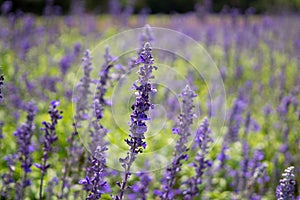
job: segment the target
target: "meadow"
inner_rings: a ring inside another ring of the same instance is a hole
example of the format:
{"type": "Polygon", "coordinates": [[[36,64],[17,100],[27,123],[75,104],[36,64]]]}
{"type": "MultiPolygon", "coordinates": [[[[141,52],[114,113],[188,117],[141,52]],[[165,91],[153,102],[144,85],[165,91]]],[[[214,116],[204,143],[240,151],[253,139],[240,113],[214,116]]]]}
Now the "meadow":
{"type": "Polygon", "coordinates": [[[0,72],[2,76],[0,107],[0,191],[1,199],[253,199],[300,199],[300,109],[299,105],[300,89],[300,31],[299,16],[265,16],[211,15],[200,18],[192,14],[178,15],[123,16],[95,15],[71,16],[46,16],[40,17],[19,13],[11,14],[0,16],[0,72]]]}

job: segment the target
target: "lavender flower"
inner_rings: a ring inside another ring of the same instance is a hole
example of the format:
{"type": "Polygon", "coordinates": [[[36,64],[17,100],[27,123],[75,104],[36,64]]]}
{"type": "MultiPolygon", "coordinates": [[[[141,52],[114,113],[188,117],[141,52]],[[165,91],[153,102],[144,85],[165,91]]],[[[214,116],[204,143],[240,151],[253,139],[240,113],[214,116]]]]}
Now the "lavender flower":
{"type": "Polygon", "coordinates": [[[86,198],[88,200],[96,200],[100,199],[102,194],[109,192],[110,192],[110,188],[106,181],[104,179],[105,158],[105,156],[104,152],[107,150],[107,147],[103,146],[105,147],[98,146],[92,158],[89,159],[89,162],[90,166],[88,172],[88,176],[86,176],[86,178],[79,181],[79,184],[83,184],[85,186],[85,190],[89,192],[86,198]]]}
{"type": "Polygon", "coordinates": [[[4,122],[2,121],[0,121],[0,149],[1,147],[1,140],[4,138],[3,131],[4,122]]]}
{"type": "MultiPolygon", "coordinates": [[[[104,56],[105,62],[102,67],[102,70],[99,75],[99,79],[97,85],[97,91],[95,97],[95,99],[99,99],[98,100],[101,105],[110,105],[104,98],[105,93],[106,95],[107,89],[107,82],[110,80],[109,71],[114,65],[113,64],[116,60],[117,59],[110,55],[109,51],[109,47],[106,47],[104,56]]],[[[97,115],[98,120],[99,119],[101,118],[99,112],[97,115]]],[[[95,110],[97,111],[97,109],[95,106],[95,110]]]]}
{"type": "Polygon", "coordinates": [[[87,112],[89,108],[88,99],[88,95],[91,94],[90,87],[90,83],[91,85],[92,81],[90,77],[90,73],[92,69],[91,65],[92,65],[91,61],[92,59],[91,52],[87,49],[82,60],[82,65],[84,74],[85,75],[81,78],[80,83],[77,87],[77,96],[78,94],[76,101],[76,117],[75,115],[76,124],[79,125],[80,120],[85,120],[89,117],[88,116],[87,112]]]}
{"type": "Polygon", "coordinates": [[[128,199],[133,200],[137,199],[146,200],[147,198],[148,188],[152,180],[151,176],[146,172],[140,172],[136,174],[139,178],[139,182],[136,182],[133,186],[132,184],[131,188],[133,192],[133,193],[128,195],[128,199]]]}
{"type": "Polygon", "coordinates": [[[177,140],[171,165],[167,167],[166,173],[162,181],[162,190],[160,194],[161,199],[173,199],[175,194],[177,193],[175,189],[173,189],[175,182],[176,175],[181,169],[182,164],[181,161],[189,159],[187,153],[188,149],[187,146],[188,138],[191,134],[190,127],[193,122],[194,113],[192,109],[194,107],[193,103],[193,99],[197,96],[191,89],[188,85],[183,89],[181,94],[182,100],[182,111],[179,117],[179,123],[178,127],[173,128],[173,133],[179,135],[179,139],[177,140]]]}
{"type": "Polygon", "coordinates": [[[264,112],[264,114],[266,117],[270,115],[272,111],[272,107],[268,104],[266,104],[263,110],[264,112]]]}
{"type": "MultiPolygon", "coordinates": [[[[92,68],[92,58],[90,50],[86,50],[82,59],[83,76],[80,80],[80,83],[76,86],[77,90],[76,91],[77,93],[75,99],[76,105],[76,109],[75,122],[73,126],[74,127],[74,131],[71,137],[72,142],[72,146],[69,147],[73,150],[70,153],[72,158],[69,165],[78,167],[70,172],[73,176],[72,178],[77,182],[81,177],[80,173],[85,162],[86,162],[85,150],[80,142],[74,141],[74,137],[78,134],[77,129],[81,127],[81,122],[89,119],[88,112],[91,107],[88,101],[88,97],[91,93],[90,86],[92,82],[90,75],[92,68]]],[[[64,185],[63,184],[61,193],[63,196],[63,189],[64,185]]],[[[64,173],[70,170],[69,166],[64,173]]],[[[98,110],[97,106],[94,106],[96,111],[98,110]]],[[[63,181],[66,185],[65,177],[63,181]]],[[[102,110],[99,111],[102,112],[102,110]]]]}
{"type": "Polygon", "coordinates": [[[279,149],[279,153],[280,151],[284,156],[285,160],[284,161],[285,163],[289,163],[292,162],[293,159],[292,156],[289,144],[290,130],[290,129],[288,126],[284,128],[282,135],[282,143],[279,149]]]}
{"type": "Polygon", "coordinates": [[[282,175],[283,177],[280,181],[280,185],[277,186],[276,191],[276,196],[277,200],[295,200],[294,193],[296,183],[294,175],[294,166],[291,166],[287,168],[282,175]]]}
{"type": "Polygon", "coordinates": [[[190,178],[185,182],[186,188],[183,192],[184,196],[185,200],[195,199],[193,198],[200,194],[199,193],[198,185],[202,184],[202,175],[204,174],[204,170],[211,166],[212,165],[212,161],[205,158],[208,153],[209,144],[213,141],[211,137],[209,136],[210,134],[209,123],[207,118],[204,118],[197,132],[195,139],[195,141],[199,149],[194,161],[190,164],[194,167],[196,174],[195,176],[190,178]]]}
{"type": "Polygon", "coordinates": [[[50,166],[51,165],[46,162],[49,158],[49,154],[53,151],[53,146],[52,148],[53,143],[57,140],[56,130],[56,126],[58,122],[58,120],[62,119],[62,111],[59,111],[56,107],[60,105],[60,102],[55,100],[51,102],[48,112],[51,118],[51,122],[43,122],[44,128],[41,129],[45,132],[44,141],[43,140],[44,145],[43,150],[42,164],[35,163],[35,166],[40,169],[42,173],[40,181],[40,185],[39,198],[41,200],[43,197],[42,193],[43,189],[43,185],[44,177],[47,171],[47,170],[50,166]]]}
{"type": "Polygon", "coordinates": [[[70,68],[73,62],[75,61],[79,54],[81,49],[81,47],[80,43],[75,43],[73,49],[73,51],[65,54],[61,59],[59,62],[60,69],[63,77],[64,77],[70,68]]]}
{"type": "Polygon", "coordinates": [[[239,98],[235,100],[230,116],[229,120],[230,124],[229,125],[228,130],[225,137],[226,142],[235,142],[238,140],[238,136],[240,127],[243,120],[242,113],[244,112],[245,108],[245,100],[242,98],[244,97],[239,97],[239,98]]]}
{"type": "Polygon", "coordinates": [[[248,179],[248,183],[247,184],[246,189],[244,189],[244,192],[243,197],[246,199],[256,200],[256,199],[260,200],[262,197],[254,192],[253,193],[253,188],[255,183],[258,182],[260,183],[260,187],[263,187],[263,184],[258,180],[265,177],[269,177],[266,175],[266,171],[267,165],[263,164],[262,164],[258,166],[257,166],[254,171],[253,175],[248,179]]]}
{"type": "MultiPolygon", "coordinates": [[[[46,75],[42,77],[40,81],[40,84],[43,85],[43,89],[56,93],[57,92],[56,85],[59,80],[59,79],[60,78],[53,76],[46,75]]],[[[33,86],[34,88],[34,85],[33,86]]]]}
{"type": "MultiPolygon", "coordinates": [[[[78,182],[86,187],[84,187],[88,194],[86,199],[93,200],[101,199],[101,195],[110,191],[110,187],[104,179],[105,177],[105,169],[106,161],[105,152],[108,148],[106,147],[107,143],[103,140],[108,131],[103,126],[98,124],[97,110],[94,114],[96,119],[91,122],[92,130],[90,129],[92,142],[91,151],[94,152],[92,156],[89,157],[89,165],[87,168],[87,175],[85,179],[82,179],[78,182]]],[[[102,107],[97,98],[94,101],[95,104],[100,104],[97,106],[102,107]]],[[[102,113],[101,116],[102,119],[102,113]]]]}
{"type": "Polygon", "coordinates": [[[226,152],[229,148],[227,144],[224,144],[222,147],[221,151],[218,155],[217,158],[220,162],[220,165],[218,169],[220,169],[224,168],[225,164],[226,161],[229,160],[229,157],[226,153],[226,152]]]}
{"type": "Polygon", "coordinates": [[[281,102],[277,109],[279,113],[281,118],[284,119],[284,116],[285,118],[287,114],[292,101],[292,95],[290,95],[283,97],[281,100],[281,102]]]}
{"type": "Polygon", "coordinates": [[[17,160],[17,155],[15,154],[11,155],[8,155],[3,158],[4,161],[6,161],[6,163],[9,169],[9,172],[7,173],[2,174],[1,177],[2,181],[2,185],[0,193],[0,197],[5,199],[9,199],[8,198],[11,191],[12,190],[11,185],[12,184],[15,182],[14,178],[15,164],[17,160]]]}
{"type": "Polygon", "coordinates": [[[59,181],[57,177],[55,177],[51,179],[48,184],[47,188],[45,188],[45,190],[47,193],[47,198],[45,199],[50,200],[51,200],[55,194],[55,193],[54,189],[57,184],[58,186],[58,181],[59,181]]]}
{"type": "MultiPolygon", "coordinates": [[[[64,194],[65,187],[66,188],[68,189],[66,193],[67,196],[69,191],[68,185],[69,187],[69,180],[67,177],[68,174],[70,174],[70,167],[72,164],[72,159],[66,159],[63,171],[63,175],[61,179],[62,183],[61,187],[61,191],[60,198],[64,198],[62,197],[68,198],[68,196],[65,197],[64,194]]],[[[68,158],[75,156],[77,152],[75,150],[74,152],[75,148],[74,145],[76,145],[75,140],[75,139],[78,134],[78,133],[75,122],[74,124],[73,122],[73,131],[71,135],[67,140],[69,144],[67,152],[68,156],[68,158]]]]}
{"type": "Polygon", "coordinates": [[[85,190],[88,192],[87,199],[99,199],[103,193],[106,193],[110,191],[110,187],[104,179],[105,175],[105,167],[106,161],[105,152],[107,149],[107,142],[105,142],[104,138],[107,134],[108,130],[98,123],[98,120],[102,119],[103,115],[103,110],[102,106],[107,102],[104,100],[104,96],[106,93],[106,84],[109,78],[108,73],[110,68],[113,66],[111,62],[115,59],[109,54],[109,50],[107,46],[104,58],[105,58],[105,62],[103,66],[103,69],[100,74],[100,78],[97,87],[97,92],[94,98],[93,103],[94,112],[93,113],[95,118],[90,124],[91,129],[90,134],[92,143],[90,148],[93,155],[89,157],[89,165],[87,168],[87,175],[85,179],[80,179],[79,183],[84,185],[85,190]]]}
{"type": "Polygon", "coordinates": [[[147,130],[146,120],[149,120],[147,113],[153,106],[150,101],[150,94],[156,92],[151,83],[150,84],[150,79],[155,78],[152,74],[153,69],[157,69],[157,67],[153,66],[154,60],[152,56],[152,48],[150,43],[145,43],[143,50],[140,54],[139,58],[136,60],[136,64],[143,63],[143,66],[140,67],[138,81],[139,85],[134,84],[133,86],[136,91],[136,98],[134,103],[131,108],[132,108],[133,112],[131,115],[130,130],[131,134],[129,135],[130,139],[125,139],[125,141],[128,145],[131,148],[124,159],[120,158],[120,161],[125,171],[124,173],[124,177],[120,186],[120,192],[116,198],[118,200],[123,199],[124,192],[125,192],[128,179],[131,175],[130,170],[132,164],[135,160],[137,155],[143,151],[146,147],[145,137],[144,134],[147,130]]]}
{"type": "Polygon", "coordinates": [[[63,56],[59,62],[59,64],[61,71],[61,72],[64,77],[71,66],[71,64],[73,60],[73,55],[67,54],[63,56]]]}
{"type": "Polygon", "coordinates": [[[34,148],[31,141],[34,129],[34,121],[37,110],[36,106],[33,102],[29,102],[26,109],[27,109],[27,119],[25,123],[20,126],[14,134],[17,138],[18,152],[18,158],[21,163],[21,166],[24,172],[23,180],[17,188],[17,194],[18,198],[23,199],[24,197],[24,189],[31,184],[30,180],[28,178],[28,173],[31,172],[31,168],[33,160],[31,155],[34,150],[34,148]]]}
{"type": "Polygon", "coordinates": [[[3,97],[3,93],[2,93],[4,82],[4,76],[3,73],[0,77],[0,101],[2,101],[3,97]]]}
{"type": "Polygon", "coordinates": [[[251,174],[248,170],[249,158],[249,152],[250,148],[248,143],[247,141],[243,141],[242,146],[242,152],[243,158],[240,162],[240,172],[239,177],[238,190],[241,191],[245,188],[247,181],[251,176],[251,174]]]}

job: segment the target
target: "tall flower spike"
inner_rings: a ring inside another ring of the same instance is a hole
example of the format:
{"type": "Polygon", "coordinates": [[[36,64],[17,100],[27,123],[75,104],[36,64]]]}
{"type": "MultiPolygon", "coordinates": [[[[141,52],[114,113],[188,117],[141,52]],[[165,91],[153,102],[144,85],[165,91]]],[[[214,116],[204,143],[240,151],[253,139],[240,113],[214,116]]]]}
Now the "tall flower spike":
{"type": "Polygon", "coordinates": [[[0,121],[0,147],[1,149],[1,143],[2,141],[1,140],[4,138],[3,131],[4,122],[2,121],[0,121]]]}
{"type": "Polygon", "coordinates": [[[243,120],[243,116],[242,115],[245,109],[246,104],[245,100],[240,97],[239,98],[235,100],[233,107],[232,107],[230,116],[229,121],[228,130],[225,137],[225,142],[232,143],[238,141],[239,131],[243,120]]]}
{"type": "MultiPolygon", "coordinates": [[[[108,45],[105,49],[104,59],[105,61],[102,67],[101,71],[99,75],[99,79],[97,85],[97,91],[95,97],[95,99],[99,99],[98,100],[101,105],[109,105],[110,103],[105,100],[104,97],[106,93],[107,89],[107,83],[111,78],[109,75],[109,73],[110,69],[114,66],[114,62],[118,59],[109,54],[109,49],[108,45]]],[[[99,109],[97,115],[97,119],[100,119],[102,114],[99,109]]],[[[97,110],[95,107],[94,109],[97,111],[97,110]]]]}
{"type": "Polygon", "coordinates": [[[18,198],[23,199],[24,197],[24,189],[31,184],[29,179],[28,181],[28,173],[30,173],[33,160],[31,155],[34,150],[31,139],[32,137],[35,126],[34,125],[34,121],[37,110],[36,106],[33,102],[29,102],[26,107],[27,111],[27,119],[25,123],[20,126],[14,134],[15,135],[17,139],[18,151],[18,159],[20,160],[22,169],[23,169],[24,173],[23,179],[21,183],[17,188],[18,193],[17,191],[18,198]]]}
{"type": "Polygon", "coordinates": [[[182,92],[181,96],[182,98],[182,111],[179,117],[179,123],[178,127],[173,128],[173,133],[179,135],[179,139],[177,140],[172,161],[169,167],[167,167],[167,171],[162,180],[162,191],[157,193],[162,199],[166,200],[173,199],[177,192],[174,188],[176,175],[180,170],[181,172],[182,161],[188,159],[187,153],[188,149],[187,145],[188,139],[191,134],[190,127],[192,125],[193,121],[194,114],[193,109],[194,105],[193,104],[193,99],[197,96],[191,88],[187,85],[182,92]]]}
{"type": "Polygon", "coordinates": [[[277,200],[295,200],[294,193],[296,183],[294,175],[294,166],[291,166],[287,168],[282,175],[284,177],[280,180],[280,184],[277,186],[276,191],[276,196],[277,200]]]}
{"type": "Polygon", "coordinates": [[[265,180],[259,181],[259,179],[265,179],[266,177],[270,178],[266,175],[266,171],[267,165],[265,164],[261,164],[254,169],[253,174],[252,176],[248,178],[247,186],[246,187],[243,191],[243,199],[261,199],[262,197],[258,194],[257,194],[253,191],[254,189],[254,184],[257,182],[259,182],[260,187],[264,188],[263,181],[265,180]]]}
{"type": "Polygon", "coordinates": [[[137,182],[133,185],[131,186],[132,192],[132,194],[129,194],[128,197],[129,200],[134,200],[139,199],[146,200],[148,195],[148,188],[152,180],[152,179],[149,173],[147,172],[142,172],[144,171],[137,173],[137,175],[139,178],[139,182],[137,182]]]}
{"type": "Polygon", "coordinates": [[[120,192],[116,198],[118,200],[123,199],[124,192],[125,192],[128,179],[131,175],[130,170],[132,165],[135,160],[137,155],[143,151],[146,147],[145,137],[144,135],[147,130],[146,120],[149,120],[147,113],[150,109],[154,107],[150,100],[150,94],[156,92],[156,91],[150,81],[150,80],[154,78],[152,74],[153,69],[157,70],[157,67],[153,66],[154,60],[152,56],[152,48],[150,43],[145,43],[143,50],[136,61],[137,64],[143,63],[139,70],[138,75],[139,73],[138,80],[139,85],[133,84],[133,88],[137,91],[135,92],[136,98],[134,103],[131,107],[133,111],[130,116],[131,120],[130,125],[130,132],[129,139],[125,139],[125,141],[128,145],[131,148],[124,159],[120,158],[120,161],[124,170],[124,177],[120,186],[120,192]]]}
{"type": "Polygon", "coordinates": [[[43,188],[43,183],[44,177],[47,171],[50,166],[47,162],[49,155],[52,151],[53,149],[52,145],[57,139],[56,130],[56,126],[58,122],[58,120],[62,119],[62,111],[59,111],[56,107],[60,105],[60,102],[55,100],[51,102],[48,113],[49,113],[51,120],[51,122],[43,122],[44,128],[41,129],[45,132],[44,139],[43,143],[44,143],[43,151],[42,164],[35,163],[35,166],[40,169],[42,173],[40,183],[39,199],[41,200],[43,198],[42,194],[43,188]]]}
{"type": "Polygon", "coordinates": [[[106,47],[104,56],[105,62],[102,67],[102,70],[99,75],[99,80],[97,84],[97,92],[93,100],[93,121],[91,121],[89,126],[91,129],[89,130],[91,139],[91,145],[90,149],[93,154],[89,156],[88,161],[89,162],[86,171],[86,177],[78,182],[84,186],[84,188],[87,192],[87,199],[93,200],[100,199],[103,194],[109,192],[110,190],[109,184],[105,180],[105,168],[106,162],[105,151],[108,150],[107,143],[104,139],[108,131],[106,128],[99,124],[99,120],[103,118],[103,105],[108,103],[104,100],[104,96],[107,90],[106,85],[109,78],[109,69],[113,66],[112,63],[115,59],[109,53],[109,49],[110,48],[106,47]]]}
{"type": "Polygon", "coordinates": [[[90,167],[89,167],[87,172],[88,174],[85,179],[80,179],[79,184],[85,185],[85,189],[88,193],[86,200],[96,200],[100,199],[102,194],[109,192],[110,192],[110,188],[108,184],[104,179],[105,158],[105,154],[104,154],[107,149],[104,145],[104,147],[98,146],[93,156],[89,158],[89,163],[90,167]]]}
{"type": "Polygon", "coordinates": [[[3,95],[2,91],[4,83],[4,77],[3,73],[0,77],[0,103],[3,99],[3,95]]]}
{"type": "Polygon", "coordinates": [[[76,125],[78,125],[78,127],[81,120],[85,120],[89,117],[88,116],[87,112],[89,108],[88,105],[89,105],[88,100],[88,95],[91,94],[90,87],[90,85],[92,81],[90,77],[90,73],[92,69],[91,65],[92,65],[91,59],[92,60],[91,52],[87,49],[82,60],[82,66],[84,75],[83,76],[80,81],[80,82],[77,86],[77,96],[75,100],[76,100],[76,117],[75,115],[76,125]]]}
{"type": "Polygon", "coordinates": [[[198,152],[194,160],[191,165],[193,166],[196,173],[196,175],[187,180],[186,185],[187,186],[185,191],[183,192],[185,200],[191,200],[198,195],[199,195],[198,185],[202,184],[202,175],[204,174],[204,170],[211,166],[213,161],[206,159],[207,153],[208,155],[209,144],[213,141],[211,137],[210,136],[211,131],[209,128],[209,122],[207,118],[205,117],[202,122],[199,129],[198,130],[195,138],[195,142],[198,148],[198,152]]]}
{"type": "Polygon", "coordinates": [[[61,183],[62,181],[61,188],[61,193],[59,197],[60,199],[65,198],[67,198],[68,197],[63,195],[69,194],[68,193],[70,188],[70,184],[69,184],[71,181],[73,179],[67,176],[71,176],[72,172],[71,168],[72,166],[72,161],[77,158],[79,154],[75,154],[78,153],[78,148],[75,147],[77,140],[75,140],[77,137],[78,133],[77,128],[75,123],[72,124],[73,128],[73,131],[71,135],[67,140],[67,141],[69,145],[67,148],[67,157],[64,162],[64,165],[63,174],[61,177],[61,183]],[[67,192],[64,191],[67,189],[67,192]],[[68,158],[73,158],[71,159],[68,158]]]}
{"type": "Polygon", "coordinates": [[[17,160],[17,155],[15,154],[11,155],[8,155],[3,158],[3,159],[6,163],[8,167],[9,171],[8,172],[1,175],[2,183],[3,184],[0,193],[0,199],[9,199],[9,194],[11,193],[12,189],[12,187],[16,184],[14,179],[15,165],[15,164],[17,160]]]}
{"type": "MultiPolygon", "coordinates": [[[[98,123],[97,117],[95,112],[96,120],[92,121],[90,125],[94,129],[90,129],[92,142],[91,146],[91,150],[94,154],[89,157],[89,161],[86,173],[87,174],[85,178],[80,180],[78,183],[84,185],[84,189],[88,192],[86,199],[89,200],[97,200],[101,198],[101,195],[110,191],[110,188],[108,184],[105,180],[105,170],[106,160],[105,153],[108,149],[107,144],[104,139],[104,138],[108,131],[103,126],[98,123]]],[[[99,103],[98,99],[94,99],[95,103],[99,103]]]]}
{"type": "MultiPolygon", "coordinates": [[[[81,122],[88,120],[90,116],[88,114],[89,109],[91,109],[91,105],[89,104],[88,97],[91,93],[90,85],[93,83],[90,74],[92,70],[92,58],[90,50],[86,50],[82,58],[81,68],[82,66],[83,75],[80,80],[80,83],[76,87],[76,92],[74,100],[76,104],[76,110],[75,121],[73,125],[74,130],[72,134],[68,139],[68,143],[70,144],[68,148],[68,159],[65,160],[65,167],[63,171],[61,192],[59,198],[68,198],[64,196],[68,194],[70,185],[68,183],[74,180],[77,180],[80,176],[80,172],[82,167],[83,159],[85,162],[85,153],[84,155],[85,150],[82,145],[79,141],[75,139],[78,134],[77,128],[81,128],[81,122]],[[76,165],[77,167],[73,167],[76,165]]],[[[102,108],[97,105],[99,104],[93,104],[95,113],[97,111],[98,116],[102,117],[102,108]]],[[[75,44],[74,49],[73,56],[78,54],[80,50],[80,44],[75,44]]]]}

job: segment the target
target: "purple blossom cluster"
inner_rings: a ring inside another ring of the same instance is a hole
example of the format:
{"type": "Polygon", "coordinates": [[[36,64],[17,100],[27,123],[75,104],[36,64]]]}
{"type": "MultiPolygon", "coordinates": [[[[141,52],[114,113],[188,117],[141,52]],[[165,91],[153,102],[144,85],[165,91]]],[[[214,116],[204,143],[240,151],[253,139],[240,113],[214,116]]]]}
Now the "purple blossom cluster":
{"type": "Polygon", "coordinates": [[[280,179],[280,184],[277,186],[276,191],[276,196],[277,200],[293,200],[295,199],[294,192],[296,183],[295,180],[294,170],[294,166],[291,166],[287,168],[282,175],[282,179],[280,179]]]}
{"type": "Polygon", "coordinates": [[[212,161],[207,158],[207,156],[209,152],[209,144],[213,142],[213,141],[210,135],[211,131],[209,127],[209,123],[208,118],[204,118],[198,130],[197,131],[194,141],[195,141],[195,147],[196,147],[198,151],[194,160],[190,165],[194,168],[196,174],[194,177],[190,177],[184,184],[186,185],[186,189],[183,191],[184,199],[186,200],[193,199],[197,196],[199,195],[199,190],[198,186],[203,183],[202,177],[206,169],[207,169],[212,166],[212,161]]]}
{"type": "Polygon", "coordinates": [[[40,189],[39,195],[39,199],[43,198],[42,192],[43,194],[43,183],[45,175],[50,166],[48,162],[49,157],[53,150],[53,144],[58,138],[56,134],[56,128],[58,121],[62,119],[62,111],[58,110],[56,107],[60,105],[60,101],[53,100],[50,105],[48,113],[49,113],[50,117],[50,122],[48,122],[44,121],[43,124],[44,128],[40,129],[45,133],[43,140],[43,150],[42,163],[40,164],[36,163],[34,164],[37,168],[41,170],[40,189]]]}
{"type": "Polygon", "coordinates": [[[17,139],[18,151],[17,155],[18,159],[21,163],[21,168],[23,169],[24,173],[23,179],[21,183],[18,184],[17,196],[21,199],[24,198],[24,190],[27,186],[31,185],[31,181],[28,178],[28,173],[32,172],[31,167],[33,163],[32,154],[34,151],[34,147],[32,143],[32,138],[34,130],[35,129],[34,122],[37,110],[36,106],[33,102],[29,102],[26,107],[27,111],[27,119],[25,123],[20,126],[14,134],[14,135],[17,139]]]}
{"type": "MultiPolygon", "coordinates": [[[[100,199],[103,193],[110,193],[110,188],[109,184],[105,181],[106,171],[106,156],[105,151],[109,150],[107,149],[107,143],[104,139],[108,131],[105,127],[99,123],[103,117],[103,110],[105,105],[111,105],[104,99],[107,89],[107,83],[110,79],[109,72],[113,65],[116,60],[109,52],[109,47],[106,47],[104,57],[104,63],[101,71],[99,74],[99,79],[97,82],[96,93],[93,99],[92,106],[93,112],[93,116],[89,117],[89,119],[92,119],[89,125],[90,129],[89,129],[91,141],[90,148],[91,154],[88,158],[88,161],[86,171],[86,177],[80,180],[78,184],[84,185],[84,189],[87,191],[87,195],[86,199],[100,199]]],[[[83,64],[84,77],[89,80],[89,73],[90,72],[86,73],[85,63],[83,64]]],[[[87,94],[89,93],[88,88],[89,87],[85,87],[87,94]]],[[[88,69],[91,70],[91,68],[88,69]]],[[[81,80],[85,79],[83,78],[81,80]]]]}
{"type": "Polygon", "coordinates": [[[61,59],[59,62],[59,64],[61,71],[63,78],[69,70],[72,65],[77,58],[79,57],[80,53],[81,47],[80,43],[75,43],[72,51],[70,52],[65,53],[65,54],[61,59]]]}
{"type": "Polygon", "coordinates": [[[99,108],[101,113],[102,111],[101,105],[96,97],[94,100],[95,116],[95,120],[92,121],[91,124],[92,129],[90,131],[90,135],[92,139],[92,143],[90,149],[92,153],[88,159],[88,166],[86,170],[86,175],[85,179],[81,179],[78,183],[84,185],[84,189],[88,192],[86,199],[93,200],[100,199],[102,194],[110,192],[110,188],[109,184],[105,181],[105,177],[106,157],[105,153],[108,149],[106,145],[108,144],[104,139],[108,131],[108,130],[101,125],[98,121],[103,115],[99,115],[99,111],[95,109],[99,108]]]}
{"type": "Polygon", "coordinates": [[[80,121],[89,119],[88,118],[88,114],[89,106],[88,97],[91,93],[90,88],[91,83],[92,85],[92,80],[90,76],[90,75],[92,68],[92,58],[90,50],[86,50],[82,59],[82,66],[84,75],[83,76],[80,81],[80,84],[77,85],[77,93],[75,97],[76,107],[76,112],[75,119],[79,126],[80,121]]]}
{"type": "Polygon", "coordinates": [[[0,121],[0,147],[1,145],[1,140],[4,139],[3,130],[4,122],[2,121],[0,121]]]}
{"type": "Polygon", "coordinates": [[[181,94],[182,100],[182,111],[179,117],[179,123],[177,127],[173,128],[173,133],[178,135],[179,139],[176,142],[174,153],[171,164],[167,167],[166,172],[162,181],[162,188],[161,192],[156,193],[160,195],[161,199],[173,199],[175,195],[179,192],[178,190],[173,188],[175,184],[176,176],[181,170],[182,165],[182,161],[189,159],[187,154],[188,148],[187,146],[188,140],[191,134],[190,126],[192,125],[193,119],[195,115],[193,111],[193,99],[197,96],[191,89],[188,85],[184,88],[181,94]]]}
{"type": "Polygon", "coordinates": [[[4,74],[0,75],[0,100],[4,99],[3,98],[3,93],[4,79],[4,75],[2,75],[4,74]]]}
{"type": "Polygon", "coordinates": [[[157,67],[153,66],[154,62],[152,55],[152,49],[151,44],[147,42],[144,47],[137,60],[136,59],[136,64],[143,64],[140,68],[138,74],[139,74],[138,81],[139,85],[134,84],[133,87],[136,91],[136,98],[134,104],[130,107],[133,111],[130,116],[131,120],[130,125],[130,132],[129,139],[125,139],[125,141],[130,148],[130,149],[125,158],[120,158],[120,162],[124,170],[124,177],[121,183],[119,183],[120,187],[120,193],[116,196],[116,200],[122,200],[124,194],[128,180],[131,174],[130,169],[138,154],[143,152],[146,147],[145,137],[145,133],[147,129],[146,121],[151,119],[147,116],[147,112],[154,107],[150,100],[150,95],[156,92],[153,86],[149,81],[155,77],[152,74],[153,69],[157,70],[157,67]]]}
{"type": "MultiPolygon", "coordinates": [[[[105,50],[104,59],[104,64],[103,64],[101,72],[99,74],[99,79],[97,83],[97,91],[95,97],[95,99],[98,99],[99,104],[104,105],[110,105],[110,104],[106,99],[105,101],[104,97],[107,91],[108,83],[108,82],[111,78],[109,75],[109,73],[110,69],[114,66],[114,62],[117,60],[111,55],[110,54],[108,45],[105,50]]],[[[98,119],[102,118],[101,117],[101,113],[99,112],[100,113],[96,113],[98,119]]],[[[95,111],[101,111],[95,107],[95,111]]]]}
{"type": "Polygon", "coordinates": [[[144,200],[148,199],[149,186],[153,179],[152,178],[148,172],[139,172],[135,174],[137,175],[139,179],[140,180],[131,186],[132,193],[130,194],[128,194],[128,199],[132,200],[139,199],[144,200]]]}
{"type": "Polygon", "coordinates": [[[92,157],[89,158],[89,167],[87,172],[88,176],[87,175],[85,179],[80,180],[79,183],[80,184],[84,185],[84,189],[88,192],[88,194],[86,198],[88,200],[95,200],[100,199],[102,194],[110,192],[110,187],[106,181],[104,180],[105,170],[104,172],[105,166],[105,156],[104,154],[107,149],[104,147],[98,146],[94,153],[92,157]]]}

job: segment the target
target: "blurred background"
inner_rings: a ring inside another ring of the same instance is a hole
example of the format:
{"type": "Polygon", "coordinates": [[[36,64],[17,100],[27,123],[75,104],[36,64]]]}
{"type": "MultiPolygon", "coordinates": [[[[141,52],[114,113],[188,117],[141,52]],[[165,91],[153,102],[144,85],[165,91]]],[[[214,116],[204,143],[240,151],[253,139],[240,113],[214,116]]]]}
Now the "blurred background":
{"type": "MultiPolygon", "coordinates": [[[[165,14],[184,13],[196,11],[200,12],[219,13],[226,13],[235,10],[235,12],[242,14],[246,14],[250,12],[252,14],[293,14],[299,12],[300,8],[300,0],[224,0],[157,0],[62,0],[14,0],[9,1],[13,11],[20,11],[33,13],[39,15],[46,14],[52,11],[51,14],[63,15],[80,13],[103,14],[107,13],[110,14],[116,14],[124,11],[133,14],[165,14]]],[[[2,7],[1,12],[5,12],[5,8],[2,7]]],[[[2,4],[6,1],[1,0],[0,4],[2,4]]]]}

